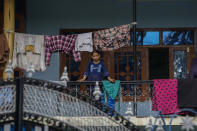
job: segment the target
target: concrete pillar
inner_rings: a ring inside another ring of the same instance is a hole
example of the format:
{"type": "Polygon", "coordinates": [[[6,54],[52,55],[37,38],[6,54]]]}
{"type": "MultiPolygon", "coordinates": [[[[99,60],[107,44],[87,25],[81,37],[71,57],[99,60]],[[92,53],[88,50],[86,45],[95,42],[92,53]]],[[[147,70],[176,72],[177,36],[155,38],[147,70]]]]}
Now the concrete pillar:
{"type": "MultiPolygon", "coordinates": [[[[4,0],[4,33],[7,39],[9,48],[9,59],[12,60],[13,55],[14,39],[15,23],[15,0],[4,0]]],[[[3,76],[3,78],[6,79],[7,77],[6,73],[4,71],[3,76]]],[[[6,63],[5,69],[6,69],[7,65],[6,63]]],[[[13,77],[13,76],[14,75],[10,76],[13,77]]]]}

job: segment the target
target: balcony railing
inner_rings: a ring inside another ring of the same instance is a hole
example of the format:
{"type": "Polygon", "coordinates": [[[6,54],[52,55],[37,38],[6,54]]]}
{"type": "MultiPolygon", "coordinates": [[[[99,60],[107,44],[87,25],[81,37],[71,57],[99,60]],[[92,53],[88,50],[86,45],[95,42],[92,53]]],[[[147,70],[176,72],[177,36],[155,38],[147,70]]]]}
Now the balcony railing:
{"type": "MultiPolygon", "coordinates": [[[[152,93],[153,81],[120,81],[120,97],[116,96],[116,106],[115,111],[112,110],[105,105],[104,105],[96,98],[95,93],[99,89],[102,94],[103,90],[103,85],[101,81],[87,81],[83,82],[69,81],[53,81],[53,82],[34,79],[28,78],[17,78],[14,80],[5,81],[1,80],[0,83],[0,123],[5,122],[3,123],[15,120],[16,124],[21,125],[20,121],[23,120],[35,122],[51,126],[55,126],[58,128],[72,128],[78,130],[138,130],[138,128],[132,123],[137,120],[146,121],[142,124],[144,127],[144,123],[148,124],[148,120],[155,120],[154,125],[152,122],[152,126],[146,127],[153,129],[163,127],[165,131],[171,131],[171,126],[167,127],[166,125],[175,125],[180,124],[180,120],[186,120],[187,117],[183,119],[179,117],[176,121],[172,121],[180,114],[176,113],[168,116],[164,116],[152,111],[152,93]],[[118,110],[118,98],[120,98],[120,110],[118,110]]],[[[188,110],[194,113],[196,116],[197,112],[188,110]]],[[[197,122],[195,120],[195,125],[197,122]]]]}
{"type": "Polygon", "coordinates": [[[15,128],[17,131],[21,130],[22,121],[32,122],[43,125],[51,126],[57,128],[63,129],[82,130],[86,131],[101,130],[105,130],[112,131],[117,130],[117,131],[121,130],[125,131],[132,130],[138,130],[135,125],[128,120],[119,113],[113,110],[92,97],[91,95],[88,96],[79,90],[78,86],[72,87],[72,82],[67,83],[67,87],[65,84],[58,84],[53,82],[47,81],[28,78],[17,78],[5,81],[1,80],[0,83],[0,123],[6,123],[10,122],[15,121],[15,128]]]}
{"type": "MultiPolygon", "coordinates": [[[[115,110],[120,112],[121,114],[122,115],[126,115],[125,113],[129,107],[130,108],[132,109],[132,114],[135,116],[149,116],[151,112],[151,107],[152,91],[153,81],[151,80],[147,80],[145,81],[141,80],[139,81],[121,81],[120,84],[120,97],[118,96],[119,94],[117,94],[115,108],[116,106],[115,110]],[[118,105],[119,97],[120,99],[120,111],[118,109],[118,105]]],[[[93,100],[95,96],[93,94],[94,91],[96,86],[96,82],[100,83],[98,84],[101,92],[103,92],[103,86],[101,81],[87,81],[83,82],[69,81],[65,83],[64,81],[54,81],[54,82],[65,85],[66,84],[68,88],[73,89],[75,90],[76,94],[76,95],[80,92],[89,96],[90,96],[93,100]]]]}

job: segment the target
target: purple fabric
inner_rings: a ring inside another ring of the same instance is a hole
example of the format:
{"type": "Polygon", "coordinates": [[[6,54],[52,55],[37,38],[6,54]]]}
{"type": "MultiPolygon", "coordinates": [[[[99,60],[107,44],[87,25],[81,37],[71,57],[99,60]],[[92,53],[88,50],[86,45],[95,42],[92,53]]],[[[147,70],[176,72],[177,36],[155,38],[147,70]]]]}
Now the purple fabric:
{"type": "Polygon", "coordinates": [[[197,57],[196,57],[192,60],[192,64],[189,76],[191,77],[189,78],[192,78],[197,77],[197,57]]]}

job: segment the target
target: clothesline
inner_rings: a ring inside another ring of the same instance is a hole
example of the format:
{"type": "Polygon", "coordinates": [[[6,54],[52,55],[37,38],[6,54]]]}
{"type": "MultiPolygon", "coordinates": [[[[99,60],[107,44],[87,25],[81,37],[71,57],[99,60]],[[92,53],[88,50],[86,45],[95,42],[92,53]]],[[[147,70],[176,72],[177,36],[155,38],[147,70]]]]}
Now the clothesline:
{"type": "MultiPolygon", "coordinates": [[[[14,33],[16,31],[13,29],[9,29],[9,30],[2,28],[0,30],[1,31],[8,33],[14,33]]],[[[132,22],[128,24],[130,29],[131,28],[132,28],[133,25],[137,25],[137,22],[132,22]]],[[[39,34],[31,33],[33,35],[41,35],[43,34],[39,34]]],[[[46,34],[49,35],[57,35],[55,34],[46,34]]],[[[114,28],[115,27],[110,27],[110,28],[114,28]]],[[[97,31],[93,31],[91,32],[95,32],[97,31]]],[[[109,29],[109,28],[105,28],[108,29],[109,29]]],[[[103,30],[105,29],[100,29],[103,30]]]]}
{"type": "MultiPolygon", "coordinates": [[[[129,45],[130,41],[130,26],[131,24],[124,24],[126,25],[121,25],[116,27],[105,29],[100,30],[92,32],[84,33],[80,34],[64,35],[40,35],[21,33],[15,32],[14,35],[14,44],[13,57],[12,64],[13,68],[20,67],[18,68],[27,69],[30,65],[34,66],[35,70],[40,71],[45,71],[47,66],[51,65],[50,64],[50,58],[52,53],[55,52],[63,52],[67,54],[73,53],[74,59],[77,62],[81,61],[81,57],[80,52],[85,51],[92,52],[93,50],[93,46],[96,47],[96,50],[109,51],[115,50],[127,45],[129,45]]],[[[11,30],[7,30],[7,32],[14,32],[11,30]]],[[[6,42],[2,42],[1,44],[7,44],[6,42]]],[[[135,21],[133,24],[136,24],[135,21]]]]}

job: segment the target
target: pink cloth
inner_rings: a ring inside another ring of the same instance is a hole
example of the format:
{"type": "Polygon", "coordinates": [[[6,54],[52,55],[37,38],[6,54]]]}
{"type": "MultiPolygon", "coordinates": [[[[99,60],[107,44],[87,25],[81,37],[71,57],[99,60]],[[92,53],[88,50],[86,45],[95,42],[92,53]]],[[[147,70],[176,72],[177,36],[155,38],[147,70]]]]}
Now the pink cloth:
{"type": "Polygon", "coordinates": [[[177,89],[178,83],[177,79],[156,79],[158,80],[154,80],[153,92],[152,109],[152,110],[157,111],[161,111],[161,114],[166,114],[164,115],[171,114],[172,114],[178,111],[179,111],[177,101],[177,89]]]}

